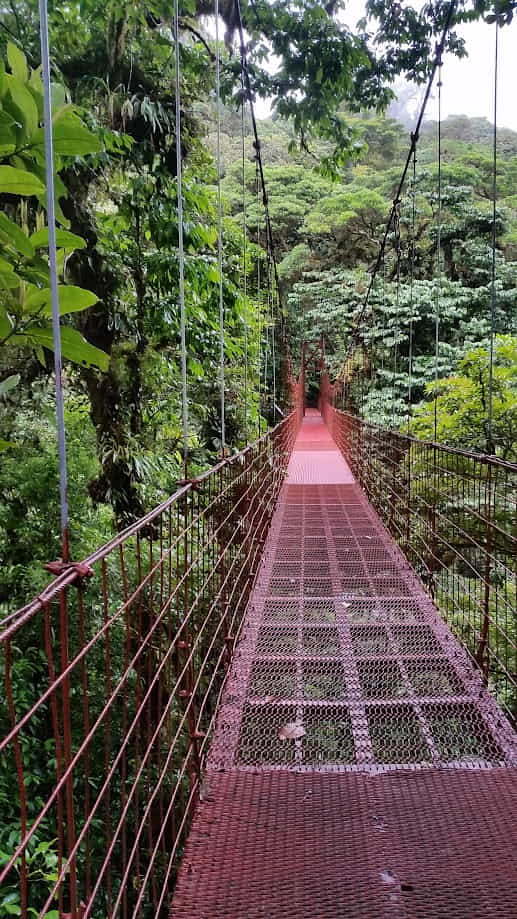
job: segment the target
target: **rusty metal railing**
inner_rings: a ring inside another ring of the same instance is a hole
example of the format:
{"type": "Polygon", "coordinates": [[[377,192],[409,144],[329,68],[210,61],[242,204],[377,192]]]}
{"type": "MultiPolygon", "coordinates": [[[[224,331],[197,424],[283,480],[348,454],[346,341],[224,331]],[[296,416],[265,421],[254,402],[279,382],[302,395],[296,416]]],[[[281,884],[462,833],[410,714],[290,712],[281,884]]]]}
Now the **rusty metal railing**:
{"type": "Polygon", "coordinates": [[[253,445],[180,488],[177,493],[80,564],[65,569],[41,595],[0,623],[0,677],[5,688],[0,705],[0,797],[4,822],[0,830],[0,904],[7,904],[5,915],[48,917],[150,917],[166,915],[171,889],[194,808],[202,792],[203,765],[225,679],[301,414],[298,409],[253,445]]]}
{"type": "Polygon", "coordinates": [[[367,496],[421,578],[448,623],[479,666],[498,701],[513,722],[517,722],[517,599],[516,594],[517,526],[516,513],[517,491],[517,466],[499,459],[416,439],[406,434],[386,430],[331,405],[332,388],[324,385],[321,403],[323,413],[338,445],[367,496]]]}

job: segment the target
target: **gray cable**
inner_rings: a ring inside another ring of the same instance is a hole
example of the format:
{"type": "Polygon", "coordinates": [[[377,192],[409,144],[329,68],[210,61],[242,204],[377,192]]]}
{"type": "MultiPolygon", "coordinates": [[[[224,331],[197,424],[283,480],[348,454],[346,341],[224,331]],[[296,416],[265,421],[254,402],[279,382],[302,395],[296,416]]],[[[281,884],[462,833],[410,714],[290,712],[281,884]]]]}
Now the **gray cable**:
{"type": "Polygon", "coordinates": [[[244,404],[245,408],[244,421],[244,432],[246,446],[248,442],[248,371],[248,349],[249,345],[248,341],[247,296],[247,217],[246,194],[245,124],[245,93],[244,80],[241,62],[241,78],[242,96],[241,119],[242,161],[243,217],[243,284],[244,324],[245,361],[244,370],[244,404]]]}
{"type": "Polygon", "coordinates": [[[487,449],[489,453],[495,454],[495,445],[493,441],[493,395],[494,373],[494,350],[496,307],[497,303],[496,286],[496,256],[497,234],[496,220],[497,214],[497,127],[498,105],[498,68],[499,46],[499,26],[496,18],[495,27],[494,90],[494,115],[493,138],[493,177],[492,200],[492,249],[491,282],[490,336],[489,359],[489,374],[487,420],[487,449]]]}
{"type": "Polygon", "coordinates": [[[183,219],[182,157],[181,148],[181,105],[180,72],[179,17],[178,0],[174,0],[174,30],[175,52],[175,108],[176,142],[177,194],[178,240],[179,283],[180,319],[182,405],[183,443],[184,470],[186,477],[188,470],[188,406],[187,373],[186,320],[185,295],[183,219]]]}
{"type": "Polygon", "coordinates": [[[60,517],[63,561],[69,561],[68,528],[69,511],[68,506],[67,461],[62,370],[62,362],[56,238],[52,122],[52,110],[47,0],[39,0],[40,34],[44,111],[45,163],[46,182],[49,265],[51,296],[55,383],[55,392],[59,469],[60,517]]]}
{"type": "Polygon", "coordinates": [[[442,138],[442,115],[441,100],[442,78],[442,63],[440,58],[438,66],[438,151],[438,213],[437,242],[438,270],[435,304],[435,340],[434,373],[435,394],[434,399],[434,440],[437,441],[438,407],[438,388],[440,341],[441,284],[442,280],[442,248],[441,244],[442,218],[442,150],[441,142],[442,138]]]}
{"type": "Polygon", "coordinates": [[[224,455],[226,443],[225,420],[225,319],[223,285],[222,233],[221,163],[221,105],[219,27],[219,0],[215,0],[216,66],[217,148],[217,193],[218,207],[217,211],[218,233],[218,262],[219,284],[219,326],[220,348],[220,406],[221,428],[221,448],[224,455]]]}

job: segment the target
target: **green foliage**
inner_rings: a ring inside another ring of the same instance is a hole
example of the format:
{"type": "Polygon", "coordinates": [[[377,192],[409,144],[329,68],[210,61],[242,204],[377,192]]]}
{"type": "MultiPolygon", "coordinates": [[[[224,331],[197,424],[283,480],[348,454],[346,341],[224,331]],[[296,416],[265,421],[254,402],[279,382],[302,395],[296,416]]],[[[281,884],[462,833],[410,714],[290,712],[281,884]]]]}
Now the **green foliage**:
{"type": "MultiPolygon", "coordinates": [[[[55,82],[53,89],[59,292],[64,356],[76,365],[65,369],[65,402],[69,465],[72,557],[80,558],[173,490],[183,475],[180,362],[179,290],[174,63],[169,6],[160,2],[125,4],[90,0],[50,6],[50,26],[55,82]]],[[[444,3],[404,4],[368,1],[367,20],[353,32],[340,21],[340,2],[260,0],[242,3],[253,93],[273,101],[274,116],[260,126],[269,202],[293,353],[302,341],[325,335],[331,368],[337,375],[363,302],[372,261],[399,176],[407,138],[397,123],[378,114],[392,98],[391,83],[401,72],[421,82],[427,74],[436,37],[443,27],[444,3]]],[[[4,499],[0,507],[0,601],[2,612],[21,604],[47,581],[41,564],[58,556],[57,461],[50,351],[52,347],[45,220],[44,153],[37,0],[19,0],[4,12],[0,44],[7,65],[0,68],[0,340],[0,482],[4,499]]],[[[417,193],[415,283],[410,286],[410,199],[401,203],[401,260],[397,270],[394,238],[389,239],[385,283],[375,288],[366,330],[346,369],[356,404],[382,423],[407,423],[408,319],[414,324],[413,402],[424,401],[414,420],[426,432],[434,394],[434,312],[439,295],[442,339],[438,368],[449,441],[481,443],[490,296],[490,192],[489,124],[459,118],[444,124],[442,279],[437,283],[436,178],[433,125],[422,136],[417,193]]],[[[197,17],[214,14],[211,2],[180,2],[182,134],[190,472],[194,475],[220,455],[219,378],[219,294],[216,175],[212,158],[214,69],[210,41],[199,40],[197,17]]],[[[242,212],[240,114],[228,109],[223,122],[224,183],[223,266],[228,450],[236,450],[260,431],[260,375],[271,374],[271,323],[264,286],[266,267],[262,204],[256,200],[255,167],[250,124],[245,122],[245,169],[248,235],[245,261],[242,212]]],[[[496,329],[502,334],[515,324],[517,223],[517,142],[512,132],[502,132],[496,329]]],[[[510,366],[516,337],[498,340],[494,413],[498,449],[512,455],[516,379],[510,366]]],[[[19,711],[29,708],[39,694],[44,667],[41,636],[36,628],[24,644],[13,644],[13,690],[19,711]]],[[[46,762],[54,756],[47,711],[35,725],[24,751],[31,820],[47,790],[46,762]]],[[[44,822],[28,855],[39,907],[51,888],[56,863],[55,840],[44,822]]],[[[8,766],[0,762],[0,865],[17,844],[19,817],[8,766]]],[[[238,54],[223,59],[223,80],[228,103],[241,101],[238,54]]],[[[21,914],[15,875],[0,892],[0,916],[21,914]]],[[[490,16],[494,2],[464,3],[460,18],[490,16]]],[[[94,658],[87,672],[93,709],[103,696],[94,658]]],[[[229,47],[235,37],[235,4],[221,0],[229,47]]],[[[115,680],[124,655],[115,642],[111,649],[115,680]]],[[[448,49],[462,54],[462,44],[453,33],[448,49]]],[[[497,2],[498,12],[508,18],[513,4],[497,2]]],[[[117,720],[110,724],[116,742],[117,720]]]]}
{"type": "MultiPolygon", "coordinates": [[[[0,508],[0,555],[2,562],[0,585],[0,610],[6,611],[22,603],[25,598],[39,591],[48,578],[40,563],[59,557],[59,510],[56,501],[58,486],[54,397],[53,388],[49,383],[35,382],[29,389],[19,388],[4,396],[2,406],[2,432],[13,445],[0,458],[0,476],[3,498],[0,508]]],[[[70,386],[66,395],[66,424],[67,428],[70,490],[69,499],[74,522],[71,532],[73,556],[81,558],[88,554],[110,534],[111,514],[107,507],[94,508],[87,492],[88,483],[98,470],[98,462],[95,456],[95,434],[88,416],[88,404],[84,396],[76,395],[70,386]]]]}
{"type": "MultiPolygon", "coordinates": [[[[467,351],[459,362],[458,373],[441,380],[437,385],[427,384],[426,391],[432,398],[431,402],[422,404],[416,409],[412,422],[412,429],[417,436],[426,439],[434,439],[434,411],[436,403],[437,425],[437,438],[440,442],[459,447],[465,447],[465,432],[469,431],[469,447],[481,453],[486,451],[488,434],[487,417],[489,393],[489,375],[490,353],[485,347],[478,347],[467,351]]],[[[512,462],[517,462],[517,336],[497,336],[494,347],[492,418],[492,437],[498,452],[503,458],[512,462]]]]}
{"type": "MultiPolygon", "coordinates": [[[[370,300],[370,311],[361,320],[358,353],[368,355],[365,364],[361,358],[349,382],[352,404],[380,425],[407,426],[410,319],[412,323],[412,362],[411,403],[428,402],[436,372],[441,380],[456,374],[460,360],[472,347],[487,350],[492,296],[491,281],[491,147],[455,139],[450,130],[442,170],[440,250],[441,280],[438,276],[438,215],[436,151],[432,134],[424,134],[419,154],[415,195],[415,248],[413,278],[411,283],[412,212],[413,198],[409,187],[400,207],[400,260],[397,268],[397,244],[393,232],[388,240],[385,270],[379,272],[370,300]],[[435,327],[437,310],[439,315],[439,359],[435,362],[435,327]]],[[[374,262],[402,163],[392,165],[389,153],[380,171],[378,158],[386,131],[379,119],[364,118],[370,139],[344,185],[335,185],[308,208],[293,247],[280,263],[280,274],[289,307],[295,354],[302,340],[325,336],[331,374],[345,373],[342,361],[361,310],[369,280],[368,270],[374,262]]],[[[516,224],[513,196],[507,195],[497,210],[496,296],[495,329],[498,334],[517,332],[517,276],[513,242],[516,224]]],[[[515,157],[501,157],[498,166],[498,183],[506,192],[511,187],[515,157]]],[[[467,424],[462,429],[463,445],[478,449],[480,434],[467,424]]],[[[298,166],[297,182],[301,185],[306,167],[298,166]]],[[[401,155],[399,146],[394,144],[395,159],[401,155]]]]}
{"type": "MultiPolygon", "coordinates": [[[[44,182],[44,131],[40,125],[43,111],[43,92],[39,71],[29,69],[25,55],[13,43],[7,45],[7,58],[11,73],[2,68],[0,84],[0,109],[1,141],[0,190],[7,213],[0,214],[0,347],[7,345],[33,349],[42,355],[42,347],[52,351],[51,302],[47,262],[42,251],[48,247],[48,230],[42,225],[46,203],[46,192],[44,182]]],[[[99,152],[103,148],[97,136],[84,125],[76,111],[67,102],[64,90],[57,84],[54,88],[55,103],[53,124],[56,194],[61,198],[65,189],[59,178],[65,159],[99,152]]],[[[63,331],[63,355],[76,362],[106,368],[107,356],[85,340],[77,330],[65,327],[63,331]]],[[[77,287],[61,286],[59,300],[61,316],[85,309],[97,301],[96,295],[77,287]]],[[[58,261],[64,276],[66,255],[86,244],[79,236],[62,229],[57,234],[58,261]]],[[[58,202],[58,217],[62,223],[67,223],[58,202]]]]}

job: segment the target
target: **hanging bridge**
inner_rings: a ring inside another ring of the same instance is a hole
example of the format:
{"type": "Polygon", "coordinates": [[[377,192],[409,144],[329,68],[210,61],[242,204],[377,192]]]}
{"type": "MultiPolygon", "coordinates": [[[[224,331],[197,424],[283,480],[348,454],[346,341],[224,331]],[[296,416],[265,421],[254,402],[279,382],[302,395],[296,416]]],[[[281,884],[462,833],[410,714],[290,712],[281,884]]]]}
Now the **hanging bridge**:
{"type": "Polygon", "coordinates": [[[262,561],[223,694],[205,774],[203,794],[186,847],[171,916],[176,917],[357,917],[493,917],[517,915],[517,783],[517,739],[483,686],[482,681],[354,479],[319,413],[314,411],[303,420],[265,544],[262,561]]]}
{"type": "MultiPolygon", "coordinates": [[[[0,622],[1,727],[0,754],[13,781],[0,794],[13,800],[19,819],[0,858],[0,915],[60,919],[128,917],[186,919],[451,919],[517,919],[517,627],[516,522],[517,466],[498,457],[492,442],[493,348],[495,324],[496,154],[494,133],[493,255],[486,457],[376,426],[350,410],[347,377],[331,386],[322,358],[318,408],[306,409],[305,347],[297,380],[293,375],[283,312],[271,335],[272,415],[276,413],[277,389],[284,389],[286,417],[238,454],[225,451],[225,345],[220,187],[218,201],[221,427],[222,459],[194,479],[188,475],[188,395],[183,243],[181,142],[177,143],[179,292],[185,477],[176,493],[79,564],[64,558],[48,567],[54,578],[42,592],[0,622]]],[[[360,349],[360,328],[371,316],[370,294],[391,246],[400,278],[400,195],[413,170],[409,273],[414,278],[416,149],[422,120],[456,5],[451,2],[407,159],[347,356],[360,349]]],[[[243,99],[250,107],[257,172],[264,210],[268,310],[273,320],[273,294],[279,297],[275,254],[240,11],[238,3],[243,99]]],[[[56,347],[62,530],[67,528],[66,473],[60,358],[56,347]]],[[[47,22],[42,23],[43,72],[47,105],[47,162],[52,164],[47,22]]],[[[176,130],[181,141],[179,13],[174,3],[176,130]]],[[[408,406],[412,404],[412,331],[409,323],[408,406]]],[[[219,46],[217,42],[218,170],[220,176],[219,46]]],[[[440,263],[441,188],[438,170],[438,259],[440,263]]],[[[440,319],[437,295],[435,368],[437,376],[440,319]]],[[[59,344],[59,310],[55,301],[55,342],[59,344]]],[[[50,235],[53,192],[48,186],[50,235]]]]}
{"type": "Polygon", "coordinates": [[[468,919],[517,916],[517,782],[515,596],[515,466],[384,431],[335,408],[324,375],[319,408],[303,412],[303,373],[291,414],[257,442],[196,479],[81,564],[66,566],[39,597],[3,621],[0,638],[9,726],[0,748],[12,765],[13,793],[20,805],[20,834],[1,867],[2,883],[17,883],[21,891],[22,915],[104,916],[239,917],[462,917],[468,919]],[[37,745],[44,724],[48,762],[44,776],[31,772],[30,746],[37,745]],[[56,864],[43,886],[38,862],[42,840],[52,840],[56,864]],[[463,578],[443,553],[453,551],[458,564],[476,566],[476,577],[463,578]],[[35,632],[40,636],[37,654],[29,656],[35,632]],[[505,514],[490,514],[496,496],[505,514]]]}

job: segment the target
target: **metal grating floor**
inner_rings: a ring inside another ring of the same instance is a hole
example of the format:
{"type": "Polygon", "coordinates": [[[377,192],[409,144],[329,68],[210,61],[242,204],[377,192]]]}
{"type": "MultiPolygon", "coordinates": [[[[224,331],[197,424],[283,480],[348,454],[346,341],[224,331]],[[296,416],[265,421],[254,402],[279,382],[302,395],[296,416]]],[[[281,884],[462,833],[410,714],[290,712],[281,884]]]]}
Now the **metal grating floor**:
{"type": "Polygon", "coordinates": [[[359,489],[318,414],[309,411],[302,426],[264,552],[261,568],[226,685],[209,756],[203,793],[186,848],[171,915],[193,919],[272,917],[403,917],[407,919],[517,917],[517,747],[515,735],[404,558],[359,489]]]}

